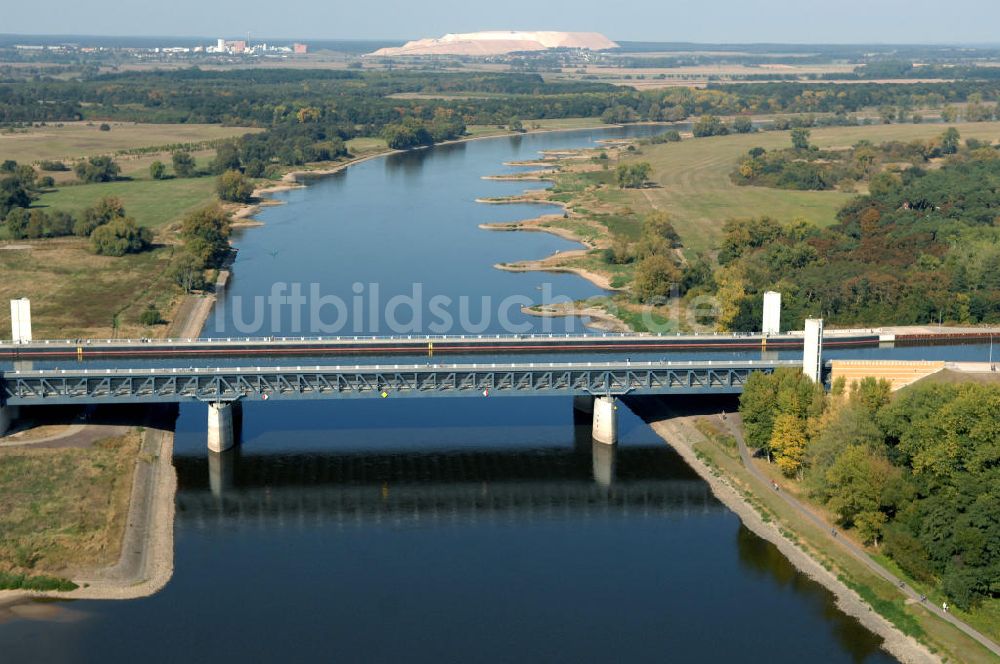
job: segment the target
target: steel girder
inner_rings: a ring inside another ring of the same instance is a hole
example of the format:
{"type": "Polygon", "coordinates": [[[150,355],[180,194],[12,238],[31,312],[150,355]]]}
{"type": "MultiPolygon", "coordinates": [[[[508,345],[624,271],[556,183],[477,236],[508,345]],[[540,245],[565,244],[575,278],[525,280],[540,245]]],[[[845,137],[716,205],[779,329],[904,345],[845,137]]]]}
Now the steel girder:
{"type": "Polygon", "coordinates": [[[15,372],[0,376],[0,396],[11,405],[131,403],[380,397],[566,395],[689,394],[704,393],[727,394],[740,392],[751,371],[770,372],[781,366],[799,364],[787,361],[750,361],[746,362],[708,362],[696,364],[653,363],[641,366],[623,365],[462,365],[446,366],[418,365],[394,368],[358,366],[353,367],[200,369],[147,369],[128,371],[43,371],[15,372]]]}

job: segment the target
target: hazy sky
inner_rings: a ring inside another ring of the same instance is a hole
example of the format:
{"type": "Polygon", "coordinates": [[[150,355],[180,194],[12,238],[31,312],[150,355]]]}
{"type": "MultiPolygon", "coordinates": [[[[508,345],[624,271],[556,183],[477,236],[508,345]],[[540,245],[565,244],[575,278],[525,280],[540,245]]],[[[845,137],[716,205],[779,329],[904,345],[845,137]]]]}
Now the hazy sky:
{"type": "Polygon", "coordinates": [[[809,0],[526,0],[344,0],[163,0],[52,0],[29,2],[4,1],[0,14],[0,33],[51,34],[237,36],[251,31],[252,35],[306,39],[402,39],[488,29],[537,29],[602,32],[614,39],[650,41],[844,43],[1000,43],[1000,2],[993,0],[830,0],[820,3],[809,0]]]}

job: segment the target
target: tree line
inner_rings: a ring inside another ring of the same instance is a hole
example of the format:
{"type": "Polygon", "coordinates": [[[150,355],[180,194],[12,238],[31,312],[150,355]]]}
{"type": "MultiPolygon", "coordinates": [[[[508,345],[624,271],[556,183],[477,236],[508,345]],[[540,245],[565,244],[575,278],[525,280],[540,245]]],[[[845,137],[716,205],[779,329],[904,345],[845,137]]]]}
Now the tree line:
{"type": "Polygon", "coordinates": [[[1000,597],[1000,454],[996,445],[1000,404],[1000,387],[975,383],[926,382],[911,386],[892,396],[888,382],[868,378],[847,388],[841,379],[828,396],[799,371],[784,369],[770,375],[755,373],[749,378],[739,404],[749,444],[774,461],[785,475],[799,480],[812,499],[829,508],[840,525],[855,532],[860,540],[881,550],[915,579],[938,588],[957,605],[968,610],[984,599],[1000,597]]]}
{"type": "MultiPolygon", "coordinates": [[[[788,321],[817,316],[840,325],[963,323],[1000,322],[1000,228],[994,224],[1000,213],[1000,151],[973,143],[946,157],[940,168],[931,170],[915,166],[900,172],[880,172],[870,177],[868,194],[854,198],[837,213],[837,223],[823,230],[801,220],[786,225],[765,217],[726,221],[718,256],[718,265],[707,288],[717,296],[720,309],[719,328],[734,331],[759,331],[763,292],[780,290],[788,321]]],[[[940,145],[949,152],[948,141],[940,145]]]]}

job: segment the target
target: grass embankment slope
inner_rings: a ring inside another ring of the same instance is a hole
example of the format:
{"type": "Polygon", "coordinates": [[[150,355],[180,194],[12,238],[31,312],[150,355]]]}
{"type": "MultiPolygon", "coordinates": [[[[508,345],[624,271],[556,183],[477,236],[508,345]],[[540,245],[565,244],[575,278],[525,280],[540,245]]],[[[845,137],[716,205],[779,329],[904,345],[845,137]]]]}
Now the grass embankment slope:
{"type": "Polygon", "coordinates": [[[71,578],[81,569],[112,564],[118,557],[123,536],[131,487],[132,471],[139,445],[139,432],[132,432],[124,436],[102,440],[85,449],[42,449],[12,448],[0,449],[0,588],[69,589],[53,585],[43,577],[71,578]]]}

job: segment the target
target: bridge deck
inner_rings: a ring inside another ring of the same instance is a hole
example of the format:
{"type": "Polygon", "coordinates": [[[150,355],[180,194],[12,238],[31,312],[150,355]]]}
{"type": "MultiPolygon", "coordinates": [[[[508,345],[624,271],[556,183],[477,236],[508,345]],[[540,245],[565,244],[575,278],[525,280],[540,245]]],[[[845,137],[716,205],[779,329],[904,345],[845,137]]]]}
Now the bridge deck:
{"type": "MultiPolygon", "coordinates": [[[[544,334],[540,335],[407,336],[385,337],[248,337],[173,339],[107,339],[47,340],[21,344],[0,342],[0,360],[119,357],[171,358],[201,356],[232,356],[333,355],[362,354],[381,355],[398,354],[491,353],[496,354],[554,352],[590,352],[696,350],[794,349],[803,347],[801,333],[776,336],[703,334],[699,335],[602,334],[571,335],[544,334]]],[[[828,332],[823,342],[828,346],[858,346],[879,344],[877,331],[851,331],[847,333],[828,332]]]]}

